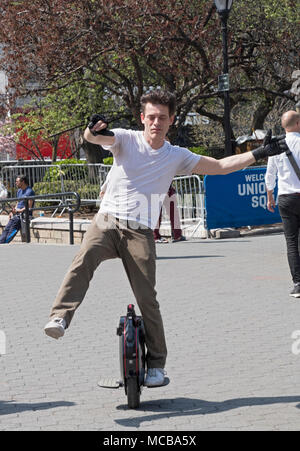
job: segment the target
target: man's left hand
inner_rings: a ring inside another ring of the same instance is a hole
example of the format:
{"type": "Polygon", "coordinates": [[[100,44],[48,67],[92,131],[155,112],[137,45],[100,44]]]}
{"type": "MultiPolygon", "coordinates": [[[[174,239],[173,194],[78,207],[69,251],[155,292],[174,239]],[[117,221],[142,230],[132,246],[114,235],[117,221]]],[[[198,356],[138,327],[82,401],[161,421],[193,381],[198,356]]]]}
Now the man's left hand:
{"type": "Polygon", "coordinates": [[[285,139],[278,139],[278,140],[273,138],[271,142],[264,147],[265,153],[266,151],[266,156],[272,156],[280,154],[287,151],[289,149],[286,143],[285,139]]]}
{"type": "Polygon", "coordinates": [[[284,137],[282,135],[278,137],[272,138],[272,132],[273,131],[269,130],[264,140],[263,146],[260,147],[252,151],[253,155],[256,160],[256,161],[272,156],[280,154],[289,150],[284,137]]]}

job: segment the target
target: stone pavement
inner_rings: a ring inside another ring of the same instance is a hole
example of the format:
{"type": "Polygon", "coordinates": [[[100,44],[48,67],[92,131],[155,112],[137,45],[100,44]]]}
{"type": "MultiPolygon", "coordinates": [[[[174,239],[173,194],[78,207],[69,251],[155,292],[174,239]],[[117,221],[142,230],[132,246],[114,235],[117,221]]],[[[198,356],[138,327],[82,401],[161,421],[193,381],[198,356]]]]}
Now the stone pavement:
{"type": "Polygon", "coordinates": [[[169,354],[166,368],[171,381],[170,386],[154,389],[143,389],[140,410],[128,410],[123,389],[107,390],[96,387],[100,376],[119,376],[118,340],[116,329],[120,315],[125,313],[127,304],[134,301],[121,262],[117,260],[106,261],[97,271],[85,300],[77,312],[63,339],[56,341],[44,335],[43,331],[53,299],[65,272],[79,246],[28,244],[2,245],[0,251],[0,330],[6,338],[6,352],[0,359],[0,430],[43,430],[154,431],[252,430],[298,430],[300,423],[300,355],[298,351],[297,332],[300,328],[300,301],[288,296],[291,284],[286,258],[284,238],[282,234],[223,240],[198,240],[157,246],[157,290],[165,325],[169,354]]]}

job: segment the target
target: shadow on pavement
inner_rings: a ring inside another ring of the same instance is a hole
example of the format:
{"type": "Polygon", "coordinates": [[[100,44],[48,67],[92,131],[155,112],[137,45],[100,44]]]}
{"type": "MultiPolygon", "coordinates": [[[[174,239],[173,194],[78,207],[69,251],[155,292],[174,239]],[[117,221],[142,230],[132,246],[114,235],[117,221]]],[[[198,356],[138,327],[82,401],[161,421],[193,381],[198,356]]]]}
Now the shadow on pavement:
{"type": "Polygon", "coordinates": [[[37,411],[56,408],[58,407],[73,406],[76,404],[72,402],[60,401],[55,402],[33,403],[18,403],[14,401],[0,401],[0,415],[6,415],[28,411],[37,411]]]}
{"type": "MultiPolygon", "coordinates": [[[[190,416],[216,414],[243,407],[258,406],[289,403],[300,403],[300,399],[300,396],[280,396],[278,397],[256,397],[229,399],[221,402],[207,401],[198,399],[182,398],[166,399],[162,400],[141,402],[138,412],[143,413],[148,413],[147,415],[141,416],[135,418],[117,419],[114,422],[126,427],[139,427],[143,422],[156,421],[166,418],[172,418],[184,416],[190,416]],[[152,412],[151,415],[147,412],[152,412]]],[[[128,410],[127,405],[121,405],[116,408],[119,410],[128,410]]],[[[300,404],[296,406],[300,410],[300,404]]]]}

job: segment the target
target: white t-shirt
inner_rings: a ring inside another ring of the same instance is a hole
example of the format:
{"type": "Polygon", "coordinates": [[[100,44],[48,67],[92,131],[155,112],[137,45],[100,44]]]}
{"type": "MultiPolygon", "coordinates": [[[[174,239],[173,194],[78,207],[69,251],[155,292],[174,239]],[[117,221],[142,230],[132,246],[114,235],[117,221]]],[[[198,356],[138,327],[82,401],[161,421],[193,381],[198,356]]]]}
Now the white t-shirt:
{"type": "Polygon", "coordinates": [[[160,149],[155,150],[145,140],[143,131],[139,131],[120,129],[114,129],[115,142],[113,146],[104,147],[111,151],[114,157],[114,163],[109,174],[109,181],[98,213],[108,213],[117,218],[135,221],[148,227],[154,229],[157,223],[161,207],[166,194],[175,175],[190,175],[201,157],[184,148],[171,145],[167,140],[160,149]]]}
{"type": "MultiPolygon", "coordinates": [[[[300,193],[300,181],[285,152],[275,156],[269,157],[265,179],[267,189],[271,191],[275,188],[277,175],[278,177],[278,193],[279,195],[283,194],[300,193]]],[[[286,142],[294,157],[299,167],[300,167],[300,133],[296,132],[286,132],[286,142]]]]}

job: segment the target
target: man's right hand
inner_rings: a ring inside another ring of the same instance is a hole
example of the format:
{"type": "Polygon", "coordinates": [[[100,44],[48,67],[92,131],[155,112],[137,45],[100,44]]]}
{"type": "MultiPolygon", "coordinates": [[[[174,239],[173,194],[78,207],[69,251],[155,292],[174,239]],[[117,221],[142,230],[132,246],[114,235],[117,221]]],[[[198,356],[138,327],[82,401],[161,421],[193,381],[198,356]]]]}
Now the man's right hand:
{"type": "Polygon", "coordinates": [[[11,219],[16,213],[16,209],[14,206],[9,214],[9,219],[11,219]]]}
{"type": "Polygon", "coordinates": [[[267,198],[268,198],[267,203],[267,207],[268,211],[272,212],[273,214],[275,211],[276,204],[273,194],[269,194],[269,192],[267,198]]]}
{"type": "Polygon", "coordinates": [[[108,122],[104,115],[100,114],[93,114],[90,118],[89,120],[88,127],[94,136],[99,135],[110,136],[114,136],[114,133],[108,130],[107,128],[108,122]]]}

